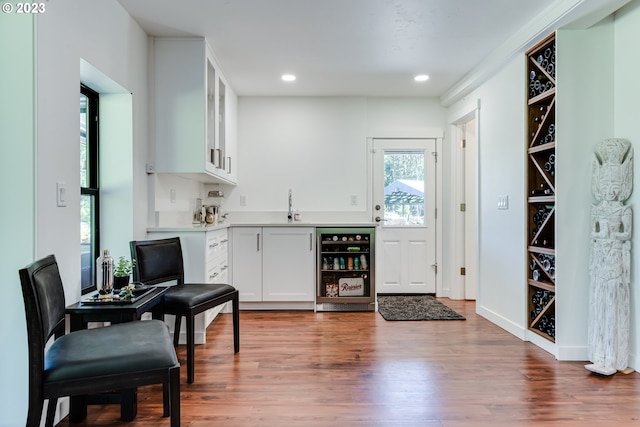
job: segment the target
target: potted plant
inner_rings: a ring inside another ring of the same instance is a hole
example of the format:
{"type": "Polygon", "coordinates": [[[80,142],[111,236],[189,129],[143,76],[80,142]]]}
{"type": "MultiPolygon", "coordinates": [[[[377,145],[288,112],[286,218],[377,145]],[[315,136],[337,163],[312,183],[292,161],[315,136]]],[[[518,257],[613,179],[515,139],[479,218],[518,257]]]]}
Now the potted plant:
{"type": "Polygon", "coordinates": [[[123,287],[128,285],[131,273],[135,264],[135,260],[127,260],[124,256],[120,256],[117,262],[114,267],[114,288],[119,289],[123,287]]]}

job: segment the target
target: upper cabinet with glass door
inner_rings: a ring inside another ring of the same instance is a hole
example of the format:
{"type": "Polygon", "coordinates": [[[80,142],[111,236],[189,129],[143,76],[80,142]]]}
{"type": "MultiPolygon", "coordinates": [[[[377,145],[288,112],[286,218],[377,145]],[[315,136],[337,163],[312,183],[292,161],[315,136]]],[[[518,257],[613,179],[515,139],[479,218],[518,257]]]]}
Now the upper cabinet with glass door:
{"type": "Polygon", "coordinates": [[[235,159],[237,136],[237,97],[226,81],[205,39],[201,38],[154,38],[154,44],[156,173],[173,173],[205,183],[225,183],[236,184],[235,159]]]}

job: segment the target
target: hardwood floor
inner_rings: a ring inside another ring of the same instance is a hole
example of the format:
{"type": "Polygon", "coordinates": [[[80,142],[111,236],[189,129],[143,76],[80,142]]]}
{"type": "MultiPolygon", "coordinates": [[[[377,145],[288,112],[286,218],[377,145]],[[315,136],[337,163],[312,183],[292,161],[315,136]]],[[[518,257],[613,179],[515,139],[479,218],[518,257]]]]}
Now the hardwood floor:
{"type": "MultiPolygon", "coordinates": [[[[602,377],[584,370],[584,362],[557,362],[554,357],[530,343],[523,342],[477,315],[474,302],[440,300],[465,316],[467,321],[386,322],[378,313],[241,312],[241,351],[233,354],[231,314],[222,315],[208,328],[207,343],[196,348],[196,383],[186,385],[186,373],[182,372],[181,395],[182,427],[232,426],[358,426],[423,426],[427,427],[492,426],[640,426],[640,373],[602,377]]],[[[72,426],[104,425],[137,427],[169,426],[169,418],[162,418],[160,386],[140,388],[138,415],[134,422],[124,423],[119,420],[119,406],[90,406],[87,421],[72,426]]],[[[180,346],[177,353],[184,365],[185,347],[180,346]]],[[[59,426],[68,426],[66,418],[59,426]]]]}

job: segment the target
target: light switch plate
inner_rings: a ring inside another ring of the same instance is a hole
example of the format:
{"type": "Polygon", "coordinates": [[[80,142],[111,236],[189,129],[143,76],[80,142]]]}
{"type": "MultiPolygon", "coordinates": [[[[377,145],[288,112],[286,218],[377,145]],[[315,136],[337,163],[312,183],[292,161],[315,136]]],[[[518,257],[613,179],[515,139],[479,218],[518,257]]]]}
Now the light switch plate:
{"type": "Polygon", "coordinates": [[[56,196],[57,206],[60,207],[66,207],[67,205],[67,195],[66,193],[67,191],[65,182],[57,182],[56,185],[56,196]]]}
{"type": "Polygon", "coordinates": [[[498,197],[498,201],[497,208],[500,210],[504,210],[508,209],[508,195],[499,195],[498,197]]]}

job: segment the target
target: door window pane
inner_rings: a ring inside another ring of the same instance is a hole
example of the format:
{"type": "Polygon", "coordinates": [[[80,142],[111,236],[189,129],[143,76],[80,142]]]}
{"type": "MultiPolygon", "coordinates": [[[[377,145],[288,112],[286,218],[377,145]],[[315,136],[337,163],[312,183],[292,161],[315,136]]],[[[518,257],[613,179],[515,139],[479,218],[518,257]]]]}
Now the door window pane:
{"type": "Polygon", "coordinates": [[[425,185],[425,164],[424,151],[385,151],[384,156],[385,181],[384,194],[384,222],[384,226],[419,225],[424,225],[425,205],[424,193],[425,185]]]}

